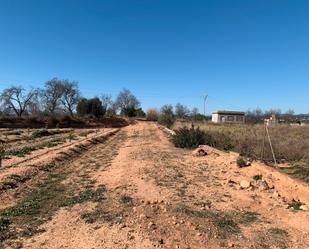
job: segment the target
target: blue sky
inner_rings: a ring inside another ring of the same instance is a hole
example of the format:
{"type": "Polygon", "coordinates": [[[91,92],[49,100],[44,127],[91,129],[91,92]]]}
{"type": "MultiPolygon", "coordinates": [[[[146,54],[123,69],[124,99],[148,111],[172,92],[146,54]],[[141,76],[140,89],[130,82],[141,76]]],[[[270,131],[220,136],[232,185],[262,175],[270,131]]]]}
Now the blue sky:
{"type": "Polygon", "coordinates": [[[118,0],[102,1],[72,0],[0,0],[0,90],[13,84],[26,86],[41,86],[49,79],[54,77],[77,80],[84,96],[89,97],[103,93],[109,93],[114,96],[124,87],[128,88],[141,100],[143,108],[153,107],[180,102],[191,107],[196,106],[202,111],[202,95],[208,93],[207,113],[217,109],[246,110],[258,107],[263,109],[280,108],[284,111],[292,107],[297,113],[309,113],[309,1],[295,0],[232,0],[195,1],[167,0],[122,1],[118,0]]]}

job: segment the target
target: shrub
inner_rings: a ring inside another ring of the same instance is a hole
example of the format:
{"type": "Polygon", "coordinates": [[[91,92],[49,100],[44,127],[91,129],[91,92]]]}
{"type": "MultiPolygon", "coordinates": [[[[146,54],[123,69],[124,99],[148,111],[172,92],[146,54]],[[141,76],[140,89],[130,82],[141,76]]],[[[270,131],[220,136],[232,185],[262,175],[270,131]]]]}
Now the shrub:
{"type": "Polygon", "coordinates": [[[194,128],[193,124],[190,129],[186,127],[181,128],[175,131],[175,135],[172,137],[172,141],[176,147],[185,148],[195,148],[202,144],[206,144],[210,142],[206,140],[208,137],[205,132],[202,131],[198,128],[194,128]]]}
{"type": "Polygon", "coordinates": [[[246,161],[243,157],[239,156],[236,161],[237,165],[240,167],[246,167],[247,166],[246,161]]]}
{"type": "Polygon", "coordinates": [[[209,145],[215,147],[222,150],[228,151],[234,149],[234,147],[235,147],[232,139],[227,135],[221,132],[217,132],[211,133],[207,132],[208,136],[212,138],[212,143],[207,145],[209,145]]]}
{"type": "Polygon", "coordinates": [[[254,174],[253,179],[257,181],[259,180],[262,180],[262,175],[258,174],[259,175],[255,175],[254,174]]]}
{"type": "Polygon", "coordinates": [[[46,129],[41,129],[43,130],[37,130],[33,131],[31,137],[34,138],[39,138],[45,136],[49,136],[53,134],[46,129]]]}
{"type": "Polygon", "coordinates": [[[159,113],[156,109],[152,108],[151,108],[147,110],[147,114],[146,116],[148,121],[158,121],[159,117],[159,113]]]}
{"type": "Polygon", "coordinates": [[[158,121],[159,123],[160,124],[166,126],[167,128],[171,128],[175,122],[175,116],[173,112],[173,107],[170,105],[164,105],[161,109],[161,110],[158,121]]]}
{"type": "Polygon", "coordinates": [[[84,116],[88,114],[94,115],[96,117],[104,116],[106,110],[103,106],[101,101],[98,97],[94,97],[96,98],[88,99],[84,98],[80,100],[77,106],[77,112],[79,116],[84,116]]]}

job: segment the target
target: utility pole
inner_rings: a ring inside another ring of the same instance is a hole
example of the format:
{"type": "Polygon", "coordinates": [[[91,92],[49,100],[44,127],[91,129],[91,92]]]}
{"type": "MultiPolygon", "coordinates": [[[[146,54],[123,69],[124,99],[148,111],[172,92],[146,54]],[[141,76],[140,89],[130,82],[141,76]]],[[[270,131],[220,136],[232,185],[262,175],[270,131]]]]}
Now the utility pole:
{"type": "Polygon", "coordinates": [[[209,94],[207,94],[203,96],[204,104],[204,116],[206,116],[206,111],[205,106],[208,95],[209,94]]]}

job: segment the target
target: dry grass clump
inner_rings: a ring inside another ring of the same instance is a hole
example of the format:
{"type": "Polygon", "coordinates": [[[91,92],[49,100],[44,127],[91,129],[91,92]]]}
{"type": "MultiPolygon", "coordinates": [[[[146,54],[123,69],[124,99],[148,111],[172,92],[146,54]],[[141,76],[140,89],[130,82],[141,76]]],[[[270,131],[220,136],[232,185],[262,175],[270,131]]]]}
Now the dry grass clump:
{"type": "MultiPolygon", "coordinates": [[[[253,159],[261,159],[266,162],[273,162],[271,150],[266,137],[265,142],[264,156],[262,157],[263,138],[265,134],[264,125],[260,124],[252,125],[247,124],[239,125],[220,125],[208,123],[195,123],[195,126],[199,127],[208,137],[211,137],[211,144],[207,144],[222,150],[231,150],[240,153],[240,156],[249,157],[253,159]]],[[[292,166],[281,170],[295,177],[303,180],[309,183],[309,126],[276,125],[276,126],[269,126],[269,132],[273,146],[275,155],[278,162],[287,162],[292,166]]],[[[184,126],[188,127],[192,124],[188,122],[189,123],[176,123],[174,126],[174,130],[184,126]]]]}
{"type": "MultiPolygon", "coordinates": [[[[199,126],[201,130],[212,136],[214,140],[214,146],[217,147],[222,148],[223,144],[230,150],[238,152],[242,155],[257,159],[261,158],[262,147],[264,134],[264,125],[256,124],[258,125],[219,125],[208,123],[196,123],[195,126],[199,126]]],[[[278,125],[269,127],[269,131],[276,157],[280,161],[287,161],[292,162],[302,160],[309,160],[309,126],[300,126],[278,125]]],[[[272,160],[272,156],[269,146],[266,140],[264,158],[267,162],[272,160]]],[[[178,128],[180,124],[176,124],[173,128],[178,128]]],[[[187,127],[191,124],[187,123],[187,127]]]]}

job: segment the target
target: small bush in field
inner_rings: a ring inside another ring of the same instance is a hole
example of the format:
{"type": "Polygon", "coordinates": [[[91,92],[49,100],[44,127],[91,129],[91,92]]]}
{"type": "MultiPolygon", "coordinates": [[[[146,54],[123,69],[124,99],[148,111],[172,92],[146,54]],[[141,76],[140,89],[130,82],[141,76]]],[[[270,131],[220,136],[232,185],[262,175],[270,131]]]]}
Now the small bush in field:
{"type": "Polygon", "coordinates": [[[216,133],[210,134],[207,135],[212,137],[212,144],[207,144],[209,145],[217,148],[223,150],[228,151],[234,149],[234,144],[231,138],[227,135],[223,133],[219,132],[214,132],[216,133]]]}
{"type": "Polygon", "coordinates": [[[262,180],[262,175],[258,174],[259,175],[255,175],[254,174],[253,179],[257,181],[259,180],[262,180]]]}
{"type": "Polygon", "coordinates": [[[239,156],[236,161],[237,165],[240,167],[246,167],[247,166],[246,161],[243,157],[239,156]]]}
{"type": "Polygon", "coordinates": [[[42,130],[37,130],[33,131],[31,137],[34,138],[39,138],[45,136],[49,136],[53,134],[46,129],[40,129],[42,130]]]}
{"type": "Polygon", "coordinates": [[[74,131],[72,128],[69,132],[68,137],[70,143],[74,138],[76,136],[74,135],[74,131]]]}
{"type": "Polygon", "coordinates": [[[173,111],[173,107],[170,105],[165,105],[161,108],[159,118],[158,120],[159,124],[166,126],[167,128],[171,128],[175,122],[176,119],[174,114],[173,111]]]}
{"type": "Polygon", "coordinates": [[[207,137],[206,133],[202,131],[198,128],[194,128],[194,126],[193,125],[190,129],[186,127],[181,128],[175,131],[175,135],[172,137],[172,141],[176,147],[185,148],[195,148],[202,144],[206,144],[210,141],[207,141],[207,137]]]}
{"type": "Polygon", "coordinates": [[[151,108],[147,110],[147,112],[146,116],[148,121],[158,121],[159,117],[159,113],[156,109],[152,108],[151,108]]]}

